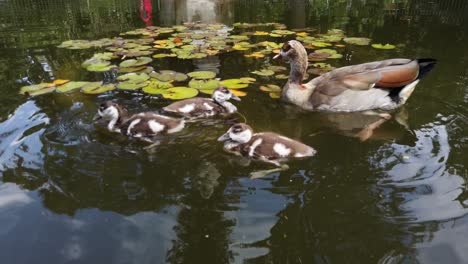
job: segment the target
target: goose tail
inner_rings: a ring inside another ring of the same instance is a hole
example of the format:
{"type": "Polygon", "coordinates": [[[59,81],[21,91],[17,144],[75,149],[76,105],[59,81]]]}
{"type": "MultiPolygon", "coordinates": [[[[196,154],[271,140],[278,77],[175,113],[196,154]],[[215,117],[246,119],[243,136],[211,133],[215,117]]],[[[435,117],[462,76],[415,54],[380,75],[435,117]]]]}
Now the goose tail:
{"type": "Polygon", "coordinates": [[[419,65],[419,73],[417,79],[421,79],[427,75],[434,67],[437,61],[435,60],[437,59],[427,58],[419,58],[421,59],[417,59],[417,61],[419,65]]]}

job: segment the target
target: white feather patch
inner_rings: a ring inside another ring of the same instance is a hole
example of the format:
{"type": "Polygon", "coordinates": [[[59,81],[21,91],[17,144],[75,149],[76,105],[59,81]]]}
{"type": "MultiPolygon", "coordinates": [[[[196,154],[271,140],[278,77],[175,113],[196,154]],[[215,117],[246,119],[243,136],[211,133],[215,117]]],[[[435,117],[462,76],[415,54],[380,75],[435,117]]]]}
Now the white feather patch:
{"type": "Polygon", "coordinates": [[[148,125],[149,127],[155,134],[159,132],[163,131],[165,126],[159,123],[154,120],[150,120],[149,122],[148,120],[148,125]]]}
{"type": "Polygon", "coordinates": [[[213,110],[213,107],[207,103],[206,102],[203,104],[207,110],[213,110]]]}
{"type": "Polygon", "coordinates": [[[261,144],[263,140],[260,138],[259,138],[253,142],[249,149],[249,157],[252,157],[254,155],[255,151],[256,148],[261,144]]]}
{"type": "Polygon", "coordinates": [[[299,152],[294,155],[295,157],[300,158],[304,157],[308,157],[312,156],[316,154],[316,152],[313,148],[309,148],[305,153],[301,153],[299,152]]]}
{"type": "Polygon", "coordinates": [[[132,129],[142,120],[140,119],[135,119],[135,120],[131,122],[127,130],[127,134],[130,134],[132,129]]]}
{"type": "Polygon", "coordinates": [[[284,144],[279,143],[275,143],[273,147],[273,149],[279,156],[284,157],[288,156],[291,152],[291,149],[286,147],[284,144]]]}
{"type": "Polygon", "coordinates": [[[183,113],[188,113],[194,110],[195,108],[195,104],[188,104],[184,106],[180,108],[179,107],[179,111],[183,113]]]}
{"type": "Polygon", "coordinates": [[[175,133],[180,131],[184,128],[185,124],[185,123],[182,119],[178,125],[172,128],[167,131],[169,133],[175,133]]]}

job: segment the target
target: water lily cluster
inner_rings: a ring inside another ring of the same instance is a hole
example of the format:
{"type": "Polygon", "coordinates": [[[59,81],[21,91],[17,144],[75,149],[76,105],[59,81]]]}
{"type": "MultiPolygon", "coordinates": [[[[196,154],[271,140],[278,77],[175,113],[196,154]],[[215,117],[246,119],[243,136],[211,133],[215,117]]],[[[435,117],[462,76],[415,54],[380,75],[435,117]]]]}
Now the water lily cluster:
{"type": "MultiPolygon", "coordinates": [[[[152,95],[175,100],[193,97],[200,93],[211,94],[215,88],[221,85],[231,89],[238,96],[244,96],[248,93],[239,90],[247,87],[258,80],[251,76],[222,80],[216,77],[216,73],[209,71],[199,71],[188,73],[182,73],[169,70],[155,70],[151,65],[155,60],[166,59],[184,60],[201,59],[210,56],[217,56],[225,53],[236,52],[248,59],[261,59],[271,54],[279,53],[283,42],[290,39],[301,41],[309,52],[310,68],[307,73],[314,75],[320,75],[335,68],[332,65],[321,61],[343,58],[342,49],[348,45],[370,45],[372,39],[360,37],[346,37],[343,30],[333,29],[323,34],[316,34],[314,29],[310,28],[288,30],[285,25],[278,23],[235,23],[230,27],[220,24],[186,23],[170,27],[149,27],[121,33],[119,37],[94,40],[66,40],[57,47],[72,50],[96,49],[97,51],[93,56],[82,63],[83,68],[91,72],[110,72],[118,76],[109,83],[61,80],[22,87],[19,93],[32,96],[53,92],[63,93],[78,90],[86,94],[97,94],[109,92],[114,90],[139,91],[152,95]]],[[[260,68],[250,73],[263,79],[283,80],[288,78],[286,67],[271,64],[269,59],[265,59],[265,64],[260,68]]],[[[258,87],[263,91],[268,92],[271,98],[279,98],[281,88],[273,84],[266,84],[258,87]]],[[[372,47],[378,49],[394,49],[394,45],[373,43],[372,47]]]]}

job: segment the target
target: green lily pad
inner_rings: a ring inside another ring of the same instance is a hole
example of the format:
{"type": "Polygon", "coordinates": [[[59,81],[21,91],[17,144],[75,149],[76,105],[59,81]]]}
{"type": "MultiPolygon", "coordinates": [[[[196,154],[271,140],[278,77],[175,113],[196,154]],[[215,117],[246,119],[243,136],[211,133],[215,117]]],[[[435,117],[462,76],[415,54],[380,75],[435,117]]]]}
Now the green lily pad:
{"type": "Polygon", "coordinates": [[[370,44],[371,39],[367,38],[351,37],[347,38],[344,38],[343,41],[350,44],[359,45],[365,46],[370,44]]]}
{"type": "Polygon", "coordinates": [[[173,71],[167,70],[161,70],[160,72],[156,72],[150,73],[150,75],[151,77],[159,80],[164,82],[173,81],[182,82],[187,80],[188,78],[189,77],[185,74],[173,71]]]}
{"type": "Polygon", "coordinates": [[[116,88],[114,84],[108,83],[110,84],[104,84],[104,85],[100,82],[93,82],[85,85],[81,88],[81,92],[82,92],[86,94],[99,94],[113,90],[116,88]]]}
{"type": "Polygon", "coordinates": [[[380,44],[373,44],[371,45],[373,48],[380,49],[384,49],[388,50],[391,49],[395,49],[396,47],[395,45],[389,44],[384,44],[386,45],[380,44]]]}
{"type": "Polygon", "coordinates": [[[123,90],[135,90],[146,86],[147,84],[147,82],[142,82],[124,81],[126,82],[122,82],[118,84],[117,83],[117,88],[123,90]]]}
{"type": "Polygon", "coordinates": [[[277,92],[271,92],[270,91],[269,96],[274,99],[279,99],[281,97],[281,93],[277,92]]]}
{"type": "Polygon", "coordinates": [[[272,65],[270,66],[266,69],[276,72],[286,71],[287,69],[287,68],[283,66],[272,65]]]}
{"type": "Polygon", "coordinates": [[[316,52],[314,53],[326,53],[331,55],[336,54],[337,54],[337,51],[332,49],[319,49],[314,51],[316,52]]]}
{"type": "Polygon", "coordinates": [[[109,65],[97,64],[93,64],[85,68],[89,71],[94,72],[104,72],[109,71],[113,68],[117,66],[113,65],[109,65]]]}
{"type": "Polygon", "coordinates": [[[211,71],[194,71],[196,72],[191,72],[187,74],[189,76],[195,79],[211,79],[215,77],[216,75],[216,73],[211,71]]]}
{"type": "Polygon", "coordinates": [[[314,41],[310,43],[312,44],[312,45],[316,47],[328,47],[332,45],[329,43],[317,41],[314,41]]]}
{"type": "Polygon", "coordinates": [[[148,74],[144,73],[139,74],[135,73],[128,73],[117,77],[116,79],[120,81],[129,81],[136,82],[136,83],[145,81],[149,79],[150,77],[148,74]]]}
{"type": "Polygon", "coordinates": [[[198,90],[193,88],[183,87],[175,87],[167,89],[162,93],[163,97],[167,99],[179,100],[184,99],[195,97],[198,93],[198,90]]]}
{"type": "Polygon", "coordinates": [[[40,84],[25,86],[21,87],[19,93],[22,94],[28,95],[33,92],[36,92],[40,90],[52,87],[54,87],[55,86],[51,83],[40,83],[40,84]]]}
{"type": "Polygon", "coordinates": [[[140,57],[136,59],[132,59],[126,60],[120,63],[119,66],[123,68],[128,67],[135,67],[145,65],[151,62],[152,60],[151,58],[147,57],[140,57]]]}
{"type": "Polygon", "coordinates": [[[142,71],[146,69],[146,66],[140,66],[138,67],[134,67],[120,68],[118,69],[118,73],[133,73],[142,71]]]}
{"type": "Polygon", "coordinates": [[[275,75],[276,80],[277,79],[282,79],[280,80],[287,79],[290,77],[288,75],[282,74],[277,74],[279,75],[275,75]]]}
{"type": "Polygon", "coordinates": [[[173,53],[168,53],[170,54],[164,53],[161,53],[153,55],[153,58],[157,59],[162,58],[173,57],[177,57],[177,55],[173,53]]]}
{"type": "Polygon", "coordinates": [[[252,83],[256,81],[256,79],[251,77],[241,77],[243,78],[238,78],[244,83],[248,83],[248,84],[252,83]]]}
{"type": "Polygon", "coordinates": [[[295,34],[295,32],[288,30],[272,30],[271,32],[272,34],[283,35],[288,35],[295,34]]]}
{"type": "Polygon", "coordinates": [[[188,83],[189,87],[201,90],[204,90],[215,89],[219,87],[220,82],[217,80],[211,79],[213,80],[199,80],[193,79],[188,83]]]}
{"type": "Polygon", "coordinates": [[[271,84],[269,84],[265,86],[260,86],[260,90],[268,92],[272,92],[277,93],[281,92],[282,88],[277,85],[271,84]]]}
{"type": "Polygon", "coordinates": [[[248,83],[244,83],[241,79],[225,79],[227,80],[222,80],[220,83],[221,85],[226,87],[230,89],[239,89],[248,87],[249,84],[248,83]]]}
{"type": "Polygon", "coordinates": [[[264,76],[269,76],[274,75],[274,71],[266,69],[263,69],[259,71],[253,71],[252,73],[257,75],[264,76]]]}
{"type": "Polygon", "coordinates": [[[24,93],[29,96],[34,96],[50,93],[56,90],[56,87],[50,87],[46,88],[38,90],[28,92],[24,93]]]}
{"type": "Polygon", "coordinates": [[[157,80],[153,80],[146,86],[142,89],[145,93],[152,94],[161,94],[166,90],[169,88],[171,88],[174,86],[169,82],[162,82],[157,80]]]}
{"type": "Polygon", "coordinates": [[[72,81],[60,86],[56,89],[57,92],[62,93],[68,92],[72,90],[78,89],[89,83],[90,82],[78,82],[72,81]]]}

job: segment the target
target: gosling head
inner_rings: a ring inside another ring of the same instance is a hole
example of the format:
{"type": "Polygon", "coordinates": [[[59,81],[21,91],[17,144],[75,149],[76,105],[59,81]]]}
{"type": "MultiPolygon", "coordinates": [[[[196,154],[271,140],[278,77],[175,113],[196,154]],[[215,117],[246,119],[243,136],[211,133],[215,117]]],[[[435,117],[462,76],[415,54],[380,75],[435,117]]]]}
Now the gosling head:
{"type": "Polygon", "coordinates": [[[273,59],[277,59],[281,58],[287,62],[290,63],[295,61],[300,60],[305,58],[307,61],[307,52],[304,47],[299,41],[295,40],[289,40],[284,43],[281,49],[280,53],[273,57],[273,59]]]}
{"type": "Polygon", "coordinates": [[[215,101],[218,103],[223,103],[231,99],[233,99],[237,101],[240,101],[241,99],[235,95],[227,88],[223,86],[220,86],[214,90],[212,97],[214,101],[215,101]]]}
{"type": "Polygon", "coordinates": [[[98,112],[94,119],[96,120],[100,119],[109,120],[116,120],[120,117],[122,110],[123,112],[123,107],[120,105],[114,102],[110,101],[106,101],[99,106],[98,112]]]}
{"type": "Polygon", "coordinates": [[[218,141],[229,141],[241,144],[246,143],[250,141],[253,135],[253,129],[248,125],[244,123],[240,123],[232,126],[225,134],[218,138],[218,141]]]}

